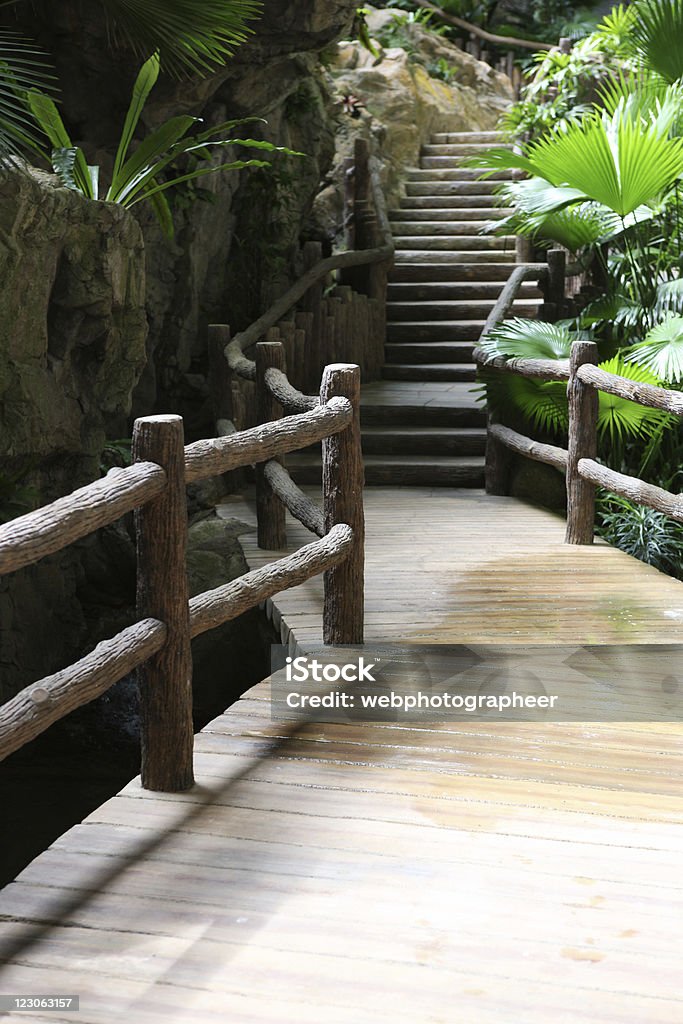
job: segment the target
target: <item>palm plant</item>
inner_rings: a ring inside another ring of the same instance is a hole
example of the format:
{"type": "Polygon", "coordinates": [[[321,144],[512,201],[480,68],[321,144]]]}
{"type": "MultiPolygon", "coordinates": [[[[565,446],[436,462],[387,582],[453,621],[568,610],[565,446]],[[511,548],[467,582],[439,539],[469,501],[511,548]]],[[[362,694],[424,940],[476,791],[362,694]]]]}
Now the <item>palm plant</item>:
{"type": "Polygon", "coordinates": [[[0,159],[8,154],[19,155],[25,148],[38,144],[39,140],[35,124],[27,107],[25,97],[27,90],[38,89],[54,94],[54,77],[46,56],[40,49],[14,32],[1,28],[0,33],[0,159]]]}
{"type": "Polygon", "coordinates": [[[208,158],[213,148],[239,147],[297,155],[294,151],[255,139],[215,138],[232,132],[235,128],[261,119],[249,118],[224,122],[198,134],[187,136],[188,131],[201,120],[189,115],[173,117],[145,138],[131,155],[131,144],[147,99],[158,78],[160,63],[159,55],[153,55],[144,64],[137,77],[115,158],[111,182],[107,190],[100,191],[99,168],[88,164],[82,149],[73,145],[53,100],[43,93],[33,90],[28,95],[29,108],[52,146],[51,154],[34,145],[33,149],[49,162],[64,184],[93,200],[102,199],[127,207],[149,200],[163,230],[169,237],[173,235],[173,220],[164,193],[174,186],[217,171],[268,166],[268,162],[257,159],[242,159],[196,167],[166,178],[160,178],[182,155],[195,154],[208,158]]]}
{"type": "Polygon", "coordinates": [[[678,82],[683,76],[683,0],[639,0],[635,6],[635,15],[631,31],[633,41],[643,64],[653,70],[668,82],[678,82]]]}

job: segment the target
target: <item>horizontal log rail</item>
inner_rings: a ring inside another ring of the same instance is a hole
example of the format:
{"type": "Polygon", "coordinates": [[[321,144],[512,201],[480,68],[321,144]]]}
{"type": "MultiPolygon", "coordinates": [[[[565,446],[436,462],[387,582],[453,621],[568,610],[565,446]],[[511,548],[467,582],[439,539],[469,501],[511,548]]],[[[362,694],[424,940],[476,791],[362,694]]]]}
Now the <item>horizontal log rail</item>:
{"type": "Polygon", "coordinates": [[[346,428],[353,417],[351,404],[341,396],[308,412],[290,416],[223,437],[198,441],[185,447],[186,482],[191,483],[223,474],[234,469],[267,461],[278,455],[285,454],[315,443],[346,428]]]}
{"type": "Polygon", "coordinates": [[[101,695],[122,678],[137,668],[163,647],[167,638],[166,624],[147,618],[128,627],[112,638],[102,642],[90,653],[75,664],[27,687],[0,707],[0,749],[3,757],[8,756],[39,735],[55,722],[101,695]]]}
{"type": "Polygon", "coordinates": [[[147,463],[140,463],[124,469],[112,469],[105,477],[47,505],[0,526],[0,575],[15,571],[35,563],[100,529],[160,494],[166,485],[166,474],[160,466],[147,463]]]}
{"type": "Polygon", "coordinates": [[[584,458],[579,461],[578,468],[579,473],[584,480],[627,498],[635,503],[644,505],[662,513],[679,522],[683,522],[683,495],[675,494],[657,486],[646,483],[639,478],[617,472],[591,459],[584,458]]]}
{"type": "Polygon", "coordinates": [[[645,406],[662,410],[683,417],[683,393],[661,387],[635,381],[611,373],[591,364],[584,364],[577,371],[579,379],[584,383],[597,389],[632,401],[645,406]]]}
{"type": "Polygon", "coordinates": [[[509,36],[503,36],[492,33],[464,19],[444,10],[428,0],[414,0],[416,5],[431,12],[440,20],[484,41],[503,47],[512,47],[536,52],[553,49],[555,44],[509,36]]]}
{"type": "MultiPolygon", "coordinates": [[[[322,572],[325,577],[324,642],[363,643],[363,570],[362,460],[360,453],[359,412],[360,368],[340,363],[327,367],[315,408],[300,414],[280,417],[249,430],[184,446],[182,418],[168,415],[137,419],[133,439],[134,464],[28,515],[9,522],[0,530],[2,573],[30,565],[133,511],[136,525],[139,621],[98,646],[80,661],[24,689],[0,708],[0,760],[17,750],[64,716],[99,696],[131,671],[138,670],[140,680],[143,787],[174,792],[193,786],[193,742],[190,639],[233,618],[284,589],[293,587],[322,572]],[[190,600],[187,594],[187,518],[185,485],[250,463],[266,463],[263,479],[272,492],[273,506],[283,512],[285,508],[321,538],[265,567],[190,600]],[[323,441],[323,511],[303,494],[278,461],[285,453],[323,441]],[[346,576],[336,575],[348,559],[354,570],[346,576]]],[[[264,365],[281,358],[282,345],[263,343],[258,346],[264,365]]]]}
{"type": "Polygon", "coordinates": [[[524,358],[509,358],[502,356],[490,357],[478,347],[474,352],[475,361],[483,368],[501,370],[522,376],[546,380],[568,380],[570,373],[568,360],[559,360],[524,358]]]}
{"type": "Polygon", "coordinates": [[[295,552],[264,567],[250,572],[230,583],[192,598],[190,602],[190,634],[193,638],[234,618],[280,591],[297,586],[314,576],[341,563],[351,552],[354,539],[353,530],[345,524],[338,524],[321,539],[304,546],[295,552]]]}
{"type": "Polygon", "coordinates": [[[305,526],[310,531],[320,537],[325,535],[324,519],[322,510],[309,499],[294,482],[285,468],[278,462],[271,460],[264,466],[264,475],[273,492],[285,506],[292,516],[305,526]]]}
{"type": "Polygon", "coordinates": [[[562,470],[566,469],[568,457],[568,450],[545,443],[538,442],[530,438],[500,424],[494,423],[489,428],[491,435],[497,440],[511,450],[531,459],[552,465],[562,470]]]}

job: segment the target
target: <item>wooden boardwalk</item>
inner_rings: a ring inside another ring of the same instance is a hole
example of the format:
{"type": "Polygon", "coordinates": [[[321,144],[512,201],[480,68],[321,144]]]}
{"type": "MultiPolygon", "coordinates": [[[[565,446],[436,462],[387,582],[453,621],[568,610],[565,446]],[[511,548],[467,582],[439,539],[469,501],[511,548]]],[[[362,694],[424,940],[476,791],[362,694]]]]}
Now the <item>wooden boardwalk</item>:
{"type": "MultiPolygon", "coordinates": [[[[79,1013],[16,1014],[16,1020],[102,1022],[219,1022],[289,1024],[679,1024],[683,1019],[680,960],[683,949],[683,884],[681,880],[683,729],[679,724],[491,723],[286,725],[271,721],[267,684],[260,684],[197,737],[197,787],[184,795],[143,793],[136,781],[60,839],[1,893],[2,993],[81,994],[79,1013]]],[[[583,550],[562,545],[564,524],[551,514],[475,491],[374,489],[367,492],[368,546],[367,639],[451,642],[678,642],[683,620],[683,585],[601,544],[583,550]]],[[[319,643],[321,582],[318,578],[278,598],[271,611],[284,636],[304,646],[319,643]]],[[[251,564],[266,560],[247,531],[243,538],[251,564]]],[[[254,522],[238,500],[222,512],[254,522]]],[[[308,539],[292,525],[292,543],[308,539]]]]}

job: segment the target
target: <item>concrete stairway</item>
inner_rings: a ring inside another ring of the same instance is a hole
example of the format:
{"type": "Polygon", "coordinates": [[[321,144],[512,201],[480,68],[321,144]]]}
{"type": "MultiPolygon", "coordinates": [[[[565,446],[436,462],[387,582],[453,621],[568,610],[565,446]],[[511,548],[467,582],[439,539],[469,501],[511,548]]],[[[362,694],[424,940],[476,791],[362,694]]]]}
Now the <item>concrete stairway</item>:
{"type": "MultiPolygon", "coordinates": [[[[480,234],[486,224],[505,216],[505,211],[494,205],[495,182],[506,177],[501,173],[483,183],[475,180],[479,173],[462,167],[462,160],[501,142],[497,133],[440,133],[424,148],[420,167],[409,172],[401,207],[391,213],[396,245],[396,258],[388,292],[385,382],[364,388],[363,435],[369,482],[462,486],[483,486],[485,417],[470,384],[476,379],[472,353],[488,316],[515,262],[515,238],[480,234]]],[[[514,308],[515,315],[534,316],[542,296],[529,284],[514,308]]]]}
{"type": "MultiPolygon", "coordinates": [[[[501,142],[496,132],[437,134],[423,150],[420,166],[408,172],[405,195],[391,216],[396,246],[395,266],[389,278],[384,380],[362,387],[362,428],[367,484],[482,487],[484,473],[485,415],[471,387],[476,375],[472,354],[487,317],[515,263],[515,238],[480,234],[485,224],[505,216],[505,211],[494,205],[495,181],[477,182],[479,172],[462,167],[463,159],[501,142]]],[[[308,483],[320,478],[320,470],[305,453],[287,459],[297,480],[308,483]]],[[[525,285],[512,313],[522,316],[534,316],[542,296],[532,284],[525,285]]]]}

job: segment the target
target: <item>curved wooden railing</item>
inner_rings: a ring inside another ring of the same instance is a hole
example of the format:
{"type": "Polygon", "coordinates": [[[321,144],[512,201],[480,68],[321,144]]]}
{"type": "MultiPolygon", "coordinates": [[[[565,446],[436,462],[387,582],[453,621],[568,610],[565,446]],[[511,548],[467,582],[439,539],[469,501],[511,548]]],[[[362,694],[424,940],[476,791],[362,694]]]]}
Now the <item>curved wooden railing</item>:
{"type": "MultiPolygon", "coordinates": [[[[568,448],[564,448],[540,442],[489,419],[487,425],[486,468],[486,490],[492,494],[507,494],[509,467],[508,451],[551,465],[565,472],[567,491],[567,524],[565,541],[572,544],[591,544],[594,538],[595,508],[595,488],[599,486],[683,522],[683,496],[615,471],[597,462],[597,436],[598,392],[602,391],[683,418],[683,392],[633,381],[597,367],[598,349],[594,342],[577,341],[572,344],[570,360],[534,359],[491,357],[481,345],[486,336],[506,316],[523,281],[533,276],[529,267],[519,266],[513,272],[485,327],[474,357],[480,366],[532,378],[567,382],[569,413],[568,448]]],[[[554,281],[554,308],[563,303],[558,293],[564,256],[558,249],[559,255],[552,258],[548,276],[554,281]]]]}
{"type": "MultiPolygon", "coordinates": [[[[305,251],[306,261],[311,264],[302,276],[268,310],[246,329],[230,340],[228,329],[223,325],[213,325],[214,329],[221,328],[224,345],[224,355],[231,370],[241,378],[252,381],[256,379],[256,362],[243,354],[267,335],[307,293],[331,274],[340,271],[367,271],[364,275],[352,274],[350,278],[358,287],[358,292],[374,299],[382,308],[386,300],[386,271],[394,256],[394,242],[380,178],[380,167],[376,158],[370,157],[367,140],[359,139],[355,141],[354,158],[346,169],[351,188],[349,199],[351,210],[346,224],[352,228],[350,235],[353,248],[324,258],[314,259],[322,251],[318,243],[309,243],[305,251]]],[[[288,405],[295,407],[306,407],[305,397],[290,391],[288,405]]],[[[384,332],[379,331],[382,349],[378,356],[383,357],[384,332]]],[[[315,298],[318,306],[323,297],[320,292],[315,298]]],[[[280,377],[281,387],[286,391],[287,383],[280,377]]],[[[309,403],[318,400],[309,398],[309,403]]]]}
{"type": "Polygon", "coordinates": [[[180,416],[157,416],[136,420],[133,441],[133,466],[111,470],[106,477],[0,527],[0,575],[31,565],[134,510],[137,545],[137,622],[101,644],[78,662],[27,687],[0,708],[0,759],[9,755],[69,713],[99,696],[136,668],[140,676],[143,787],[168,791],[184,790],[193,784],[193,739],[190,640],[196,636],[234,618],[282,590],[296,586],[315,575],[325,573],[324,638],[327,643],[361,643],[363,639],[363,477],[359,420],[359,367],[339,364],[327,368],[315,408],[230,435],[183,446],[183,422],[180,416]],[[279,503],[277,522],[283,521],[285,505],[320,538],[284,558],[189,600],[186,561],[187,532],[186,485],[244,466],[265,463],[263,474],[279,503]],[[323,440],[323,510],[300,492],[273,458],[323,440]]]}

